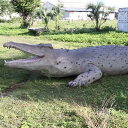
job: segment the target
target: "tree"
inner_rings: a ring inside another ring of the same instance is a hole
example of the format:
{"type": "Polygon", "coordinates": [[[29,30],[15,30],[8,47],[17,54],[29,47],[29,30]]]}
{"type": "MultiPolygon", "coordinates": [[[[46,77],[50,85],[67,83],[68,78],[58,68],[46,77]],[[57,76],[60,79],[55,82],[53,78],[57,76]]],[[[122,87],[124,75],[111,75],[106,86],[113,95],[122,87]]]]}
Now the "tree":
{"type": "Polygon", "coordinates": [[[11,4],[12,3],[14,7],[16,12],[18,12],[21,16],[23,20],[22,25],[21,23],[21,27],[26,28],[29,26],[32,19],[32,15],[35,9],[40,6],[40,2],[42,1],[38,0],[11,0],[11,4]]]}
{"type": "Polygon", "coordinates": [[[9,14],[13,12],[13,9],[11,3],[10,4],[9,0],[0,0],[0,15],[2,16],[7,14],[11,15],[9,14]]]}
{"type": "Polygon", "coordinates": [[[35,15],[35,17],[39,17],[37,18],[42,19],[43,23],[44,21],[45,27],[48,31],[49,30],[48,25],[49,22],[52,18],[53,20],[53,13],[50,11],[49,11],[41,6],[36,10],[35,15]]]}
{"type": "Polygon", "coordinates": [[[59,28],[59,24],[58,26],[59,22],[58,24],[60,18],[61,10],[60,10],[62,6],[60,3],[59,5],[52,8],[53,18],[55,21],[56,27],[55,27],[58,31],[59,28]]]}
{"type": "Polygon", "coordinates": [[[107,18],[107,17],[109,14],[109,12],[107,11],[105,11],[105,7],[103,3],[102,2],[98,2],[97,4],[90,3],[87,5],[87,9],[90,9],[91,12],[90,13],[88,16],[93,22],[94,20],[94,24],[96,31],[100,31],[102,25],[106,22],[107,18]]]}
{"type": "Polygon", "coordinates": [[[107,8],[106,6],[107,10],[111,11],[115,11],[115,7],[108,6],[107,8]]]}

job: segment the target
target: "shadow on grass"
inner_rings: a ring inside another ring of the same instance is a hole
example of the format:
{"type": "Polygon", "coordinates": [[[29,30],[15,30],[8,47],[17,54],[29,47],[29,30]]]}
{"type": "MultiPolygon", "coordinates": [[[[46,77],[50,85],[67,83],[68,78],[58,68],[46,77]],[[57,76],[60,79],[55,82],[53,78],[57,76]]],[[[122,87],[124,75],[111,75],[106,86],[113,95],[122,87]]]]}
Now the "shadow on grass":
{"type": "Polygon", "coordinates": [[[95,35],[100,34],[105,34],[111,31],[116,32],[118,31],[114,28],[108,29],[110,28],[106,29],[108,28],[105,28],[100,31],[97,31],[93,28],[73,28],[69,29],[66,29],[58,31],[43,32],[42,35],[51,35],[66,34],[85,34],[83,33],[95,35]]]}
{"type": "MultiPolygon", "coordinates": [[[[94,28],[74,28],[66,29],[66,28],[62,30],[57,30],[59,31],[54,30],[46,32],[42,32],[41,36],[42,35],[51,35],[66,34],[80,34],[84,33],[82,34],[86,33],[87,34],[88,33],[93,35],[97,34],[95,35],[99,34],[103,34],[107,33],[111,31],[117,32],[116,28],[111,27],[107,26],[105,27],[100,31],[97,32],[94,28]]],[[[29,31],[24,33],[20,33],[17,35],[28,35],[33,36],[37,36],[39,35],[35,35],[33,32],[29,32],[29,31]]]]}
{"type": "MultiPolygon", "coordinates": [[[[15,84],[16,83],[24,80],[28,76],[28,72],[20,69],[19,70],[10,68],[4,66],[4,59],[3,58],[1,59],[0,57],[0,92],[2,92],[11,85],[15,84]]],[[[6,60],[12,59],[10,58],[6,58],[6,60]]],[[[19,57],[16,58],[19,59],[19,57]]]]}
{"type": "Polygon", "coordinates": [[[126,75],[122,76],[117,76],[105,77],[98,81],[86,87],[71,88],[67,88],[66,86],[69,81],[75,78],[76,77],[61,78],[60,77],[58,81],[58,78],[48,78],[42,77],[42,79],[36,80],[32,80],[26,83],[26,88],[28,85],[28,90],[30,86],[30,89],[31,87],[33,91],[29,92],[24,92],[35,100],[43,100],[48,101],[56,99],[63,100],[68,103],[75,102],[78,104],[86,106],[87,105],[89,105],[95,108],[102,107],[105,105],[105,107],[111,107],[112,103],[116,109],[120,109],[126,111],[128,110],[128,94],[127,90],[128,80],[127,82],[128,76],[126,75]]]}
{"type": "MultiPolygon", "coordinates": [[[[18,98],[22,100],[32,100],[36,101],[41,100],[48,102],[56,100],[62,100],[68,103],[76,102],[77,104],[84,105],[84,106],[89,105],[95,108],[98,108],[103,106],[106,105],[106,107],[111,107],[112,103],[115,108],[115,109],[120,110],[128,111],[128,75],[116,76],[103,77],[103,78],[88,86],[75,88],[70,88],[66,87],[67,83],[72,80],[76,78],[74,77],[60,78],[52,78],[44,77],[39,74],[31,73],[32,74],[28,81],[24,83],[24,85],[19,88],[17,88],[10,94],[13,96],[18,98]]],[[[29,72],[23,70],[17,69],[13,69],[5,67],[4,66],[4,59],[0,57],[0,87],[2,91],[7,88],[12,84],[22,81],[28,77],[29,72]]],[[[21,57],[16,57],[16,59],[23,58],[27,56],[19,56],[21,57]]]]}
{"type": "MultiPolygon", "coordinates": [[[[70,88],[66,87],[67,83],[75,78],[76,77],[58,78],[49,78],[42,76],[38,74],[32,73],[31,77],[29,79],[24,85],[20,87],[15,89],[11,94],[11,95],[20,99],[21,100],[29,101],[30,100],[36,101],[41,100],[48,102],[52,101],[57,100],[63,101],[68,103],[72,103],[74,102],[80,105],[84,105],[84,106],[88,105],[93,107],[94,108],[106,107],[110,108],[113,103],[113,107],[118,110],[122,110],[127,111],[128,109],[128,94],[127,90],[128,80],[128,75],[104,77],[98,81],[86,87],[70,88]]],[[[18,81],[22,80],[27,78],[28,76],[27,72],[22,70],[16,69],[10,69],[3,67],[3,73],[7,72],[2,77],[4,83],[7,88],[10,83],[16,83],[18,81]]],[[[2,83],[2,81],[0,81],[0,86],[2,83]]]]}

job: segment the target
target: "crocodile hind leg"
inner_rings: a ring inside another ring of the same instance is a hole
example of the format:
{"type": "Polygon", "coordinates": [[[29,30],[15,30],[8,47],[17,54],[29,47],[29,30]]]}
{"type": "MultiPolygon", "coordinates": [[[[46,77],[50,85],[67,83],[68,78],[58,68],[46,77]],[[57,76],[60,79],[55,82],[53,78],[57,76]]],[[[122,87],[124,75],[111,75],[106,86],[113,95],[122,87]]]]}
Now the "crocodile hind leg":
{"type": "Polygon", "coordinates": [[[75,80],[71,81],[68,83],[68,87],[82,86],[87,85],[94,82],[95,81],[101,78],[102,77],[102,73],[100,69],[96,66],[92,64],[88,64],[86,68],[86,71],[78,76],[77,77],[75,80]]]}

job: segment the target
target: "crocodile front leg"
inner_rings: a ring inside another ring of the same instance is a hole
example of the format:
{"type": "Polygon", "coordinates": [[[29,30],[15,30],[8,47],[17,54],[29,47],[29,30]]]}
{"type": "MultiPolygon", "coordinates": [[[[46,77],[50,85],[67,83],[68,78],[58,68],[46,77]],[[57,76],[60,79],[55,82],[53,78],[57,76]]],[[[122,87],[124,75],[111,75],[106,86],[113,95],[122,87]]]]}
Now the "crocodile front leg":
{"type": "Polygon", "coordinates": [[[87,85],[101,78],[102,77],[102,73],[100,69],[96,66],[92,64],[88,64],[86,68],[86,69],[85,73],[80,74],[75,80],[71,81],[68,83],[68,87],[72,87],[79,86],[87,85]]]}

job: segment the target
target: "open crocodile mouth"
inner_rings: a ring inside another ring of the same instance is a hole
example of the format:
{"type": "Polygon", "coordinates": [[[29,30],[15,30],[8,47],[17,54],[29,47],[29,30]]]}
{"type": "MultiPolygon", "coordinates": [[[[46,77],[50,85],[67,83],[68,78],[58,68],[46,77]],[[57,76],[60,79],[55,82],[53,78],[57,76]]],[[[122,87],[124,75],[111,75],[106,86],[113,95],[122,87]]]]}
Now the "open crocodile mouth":
{"type": "Polygon", "coordinates": [[[9,45],[9,43],[5,43],[3,46],[10,49],[11,48],[15,48],[13,49],[19,50],[23,52],[31,55],[31,57],[23,59],[12,60],[10,61],[11,60],[7,61],[9,60],[4,60],[6,66],[12,65],[25,64],[35,63],[36,62],[41,61],[44,56],[45,55],[40,56],[42,55],[37,55],[32,52],[31,51],[30,49],[28,50],[21,48],[18,46],[18,47],[10,43],[9,45]]]}

